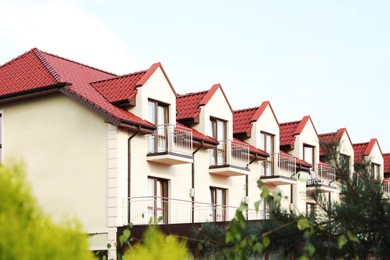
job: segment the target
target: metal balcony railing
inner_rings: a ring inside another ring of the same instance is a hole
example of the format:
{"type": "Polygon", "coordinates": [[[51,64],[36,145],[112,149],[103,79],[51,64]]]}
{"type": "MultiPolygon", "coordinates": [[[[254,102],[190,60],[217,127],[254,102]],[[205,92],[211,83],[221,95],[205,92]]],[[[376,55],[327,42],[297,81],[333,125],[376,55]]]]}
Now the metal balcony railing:
{"type": "MultiPolygon", "coordinates": [[[[124,222],[127,221],[128,207],[130,205],[130,220],[132,224],[137,225],[149,224],[151,221],[159,224],[169,224],[192,223],[192,211],[194,214],[194,223],[228,221],[234,218],[237,207],[207,203],[197,202],[192,203],[192,201],[163,197],[146,196],[144,197],[134,197],[125,199],[123,209],[123,218],[124,222]]],[[[261,211],[256,211],[252,209],[247,212],[248,219],[252,220],[268,218],[268,213],[261,211]]],[[[245,211],[243,215],[247,215],[245,211]]]]}
{"type": "Polygon", "coordinates": [[[335,181],[335,169],[332,167],[328,165],[322,163],[318,163],[313,167],[314,171],[315,172],[311,172],[309,179],[307,181],[307,185],[329,185],[333,182],[335,181]]]}
{"type": "Polygon", "coordinates": [[[286,154],[277,153],[273,153],[266,159],[268,160],[263,161],[261,167],[261,177],[278,176],[282,176],[290,178],[294,176],[295,176],[296,170],[296,158],[290,155],[286,154]]]}
{"type": "Polygon", "coordinates": [[[180,154],[188,156],[192,156],[192,144],[193,146],[192,137],[192,133],[191,129],[169,124],[164,125],[159,125],[152,135],[148,135],[148,154],[165,153],[173,153],[180,154]]]}
{"type": "Polygon", "coordinates": [[[242,168],[246,168],[249,162],[249,145],[239,142],[232,140],[222,140],[224,141],[219,141],[219,145],[215,148],[210,150],[210,165],[211,167],[228,165],[237,167],[242,168]]]}

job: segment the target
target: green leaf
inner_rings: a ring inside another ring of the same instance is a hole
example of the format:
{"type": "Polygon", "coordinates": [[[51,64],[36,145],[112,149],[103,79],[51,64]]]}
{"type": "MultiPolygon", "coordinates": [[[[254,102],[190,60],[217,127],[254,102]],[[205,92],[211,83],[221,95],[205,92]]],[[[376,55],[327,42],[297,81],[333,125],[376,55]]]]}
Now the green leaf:
{"type": "Polygon", "coordinates": [[[256,201],[254,204],[254,205],[256,212],[256,214],[259,210],[259,208],[261,201],[256,201]]]}
{"type": "Polygon", "coordinates": [[[263,241],[262,241],[265,249],[266,248],[269,246],[270,242],[270,240],[268,236],[264,236],[266,237],[263,237],[263,241]]]}
{"type": "Polygon", "coordinates": [[[261,254],[263,252],[264,248],[262,244],[258,242],[254,245],[253,250],[253,251],[259,254],[261,254]]]}
{"type": "Polygon", "coordinates": [[[299,230],[303,230],[309,227],[310,227],[310,225],[309,221],[306,217],[302,217],[298,220],[297,225],[297,227],[299,230]]]}
{"type": "Polygon", "coordinates": [[[109,249],[111,248],[111,244],[109,242],[107,245],[108,250],[109,249]]]}
{"type": "Polygon", "coordinates": [[[297,259],[300,260],[309,260],[309,258],[305,256],[301,256],[297,259]]]}
{"type": "Polygon", "coordinates": [[[359,239],[358,238],[355,234],[350,231],[347,231],[347,235],[349,239],[349,240],[354,242],[359,243],[359,239]]]}
{"type": "Polygon", "coordinates": [[[245,248],[247,245],[247,241],[244,239],[245,240],[241,240],[240,245],[241,248],[245,248]]]}
{"type": "Polygon", "coordinates": [[[125,229],[122,234],[119,238],[120,245],[123,246],[123,245],[129,238],[131,234],[130,230],[129,229],[125,229]]]}
{"type": "Polygon", "coordinates": [[[260,190],[262,187],[262,181],[260,179],[257,181],[257,185],[260,190]]]}
{"type": "Polygon", "coordinates": [[[305,251],[308,252],[309,256],[313,256],[316,250],[314,246],[309,242],[307,242],[305,246],[305,251]]]}
{"type": "Polygon", "coordinates": [[[263,187],[261,193],[261,197],[263,197],[264,198],[269,196],[269,188],[267,187],[263,187]]]}
{"type": "Polygon", "coordinates": [[[340,235],[338,238],[338,248],[341,249],[343,248],[345,244],[347,244],[348,241],[346,236],[344,235],[340,235]]]}

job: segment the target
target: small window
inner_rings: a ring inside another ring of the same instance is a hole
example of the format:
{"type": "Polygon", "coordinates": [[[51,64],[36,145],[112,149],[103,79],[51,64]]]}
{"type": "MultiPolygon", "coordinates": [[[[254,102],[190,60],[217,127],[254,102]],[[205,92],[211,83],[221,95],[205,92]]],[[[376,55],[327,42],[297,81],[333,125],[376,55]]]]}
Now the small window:
{"type": "Polygon", "coordinates": [[[211,196],[212,210],[211,214],[212,214],[213,221],[226,221],[226,189],[219,188],[215,187],[210,187],[211,196]]]}
{"type": "Polygon", "coordinates": [[[306,203],[306,215],[309,217],[313,217],[315,215],[316,205],[317,204],[311,203],[306,203]]]}
{"type": "Polygon", "coordinates": [[[211,117],[210,120],[211,132],[211,136],[219,142],[218,148],[210,149],[210,165],[215,166],[220,165],[224,165],[227,163],[226,160],[226,155],[227,145],[226,141],[227,133],[227,122],[223,120],[211,117]]]}
{"type": "Polygon", "coordinates": [[[371,163],[371,174],[372,176],[375,180],[379,180],[380,178],[380,165],[375,163],[371,163]]]}
{"type": "Polygon", "coordinates": [[[314,146],[312,146],[304,144],[303,149],[303,160],[308,163],[314,166],[315,159],[314,152],[314,146]]]}
{"type": "Polygon", "coordinates": [[[260,132],[260,149],[261,149],[271,155],[270,157],[268,157],[266,161],[262,161],[261,164],[261,176],[272,176],[274,172],[273,168],[274,160],[274,156],[271,156],[274,154],[274,135],[268,133],[262,132],[260,132]]]}
{"type": "Polygon", "coordinates": [[[168,111],[169,105],[153,100],[148,100],[148,118],[149,122],[153,123],[157,128],[153,137],[149,139],[148,143],[149,147],[149,153],[154,153],[165,152],[168,148],[168,144],[167,140],[168,136],[167,129],[167,125],[169,122],[169,115],[168,111]]]}
{"type": "Polygon", "coordinates": [[[344,154],[340,154],[340,167],[341,169],[346,171],[349,175],[350,171],[350,156],[344,154]]]}

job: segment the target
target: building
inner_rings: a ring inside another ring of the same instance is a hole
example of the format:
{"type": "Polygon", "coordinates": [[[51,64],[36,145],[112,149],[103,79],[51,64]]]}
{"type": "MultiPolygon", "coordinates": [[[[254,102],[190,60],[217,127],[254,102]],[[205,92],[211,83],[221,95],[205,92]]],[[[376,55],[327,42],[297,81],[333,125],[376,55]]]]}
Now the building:
{"type": "MultiPolygon", "coordinates": [[[[2,161],[21,160],[26,164],[27,176],[33,191],[43,209],[55,218],[76,216],[90,236],[91,250],[107,250],[107,243],[116,244],[119,230],[131,223],[135,225],[146,225],[151,221],[166,225],[199,223],[230,220],[242,202],[248,203],[250,207],[246,215],[249,220],[266,219],[273,203],[262,201],[260,211],[255,210],[253,203],[261,198],[257,185],[258,179],[273,192],[280,192],[287,198],[281,202],[285,209],[311,214],[316,208],[310,194],[316,189],[328,195],[330,199],[337,199],[340,189],[337,185],[334,170],[322,160],[328,155],[321,149],[320,140],[333,140],[339,144],[339,158],[349,163],[352,171],[354,161],[363,158],[370,162],[373,175],[383,181],[383,172],[387,173],[387,155],[382,156],[377,139],[372,139],[369,143],[353,145],[346,130],[341,129],[334,133],[319,135],[309,115],[296,122],[279,123],[270,101],[262,102],[259,107],[237,110],[232,108],[221,85],[216,83],[209,90],[181,95],[177,93],[160,62],[153,64],[148,69],[120,76],[51,54],[36,49],[32,49],[0,67],[0,117],[1,133],[0,148],[2,161]]],[[[109,250],[109,258],[115,258],[115,248],[109,250]]]]}

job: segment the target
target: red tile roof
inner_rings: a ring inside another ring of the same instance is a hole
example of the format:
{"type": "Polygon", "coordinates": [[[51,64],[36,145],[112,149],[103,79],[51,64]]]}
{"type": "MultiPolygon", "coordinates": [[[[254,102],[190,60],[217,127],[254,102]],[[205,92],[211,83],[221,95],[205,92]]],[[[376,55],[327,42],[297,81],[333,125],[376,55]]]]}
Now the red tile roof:
{"type": "Polygon", "coordinates": [[[255,154],[263,157],[269,157],[270,155],[266,152],[248,143],[236,138],[233,138],[234,141],[241,144],[246,145],[250,146],[249,147],[249,150],[251,154],[255,154]]]}
{"type": "Polygon", "coordinates": [[[346,128],[341,128],[335,132],[320,134],[318,135],[320,142],[320,154],[321,156],[325,155],[325,152],[321,143],[328,144],[335,143],[333,144],[338,144],[340,141],[344,133],[346,133],[352,145],[351,139],[350,139],[347,131],[346,128]]]}
{"type": "Polygon", "coordinates": [[[294,144],[295,140],[295,132],[297,128],[301,121],[294,121],[296,122],[281,123],[280,126],[280,146],[288,145],[292,146],[294,144]]]}
{"type": "Polygon", "coordinates": [[[250,108],[239,110],[234,111],[233,118],[233,133],[236,134],[244,133],[248,135],[250,135],[250,134],[252,127],[252,120],[251,120],[253,116],[259,108],[260,107],[253,107],[255,108],[250,108]]]}
{"type": "Polygon", "coordinates": [[[295,158],[296,162],[297,165],[305,168],[309,168],[313,166],[311,164],[306,162],[306,161],[299,159],[299,158],[292,155],[284,151],[280,150],[280,154],[282,155],[289,156],[293,158],[295,158]]]}
{"type": "Polygon", "coordinates": [[[188,129],[192,131],[192,136],[194,140],[199,141],[203,141],[210,144],[217,145],[220,143],[215,139],[209,136],[205,135],[202,133],[194,129],[184,125],[178,122],[176,122],[176,125],[181,127],[184,128],[188,129]]]}
{"type": "Polygon", "coordinates": [[[44,52],[35,48],[0,67],[0,78],[2,79],[0,85],[0,100],[12,94],[15,95],[59,83],[66,82],[70,83],[60,89],[59,91],[101,115],[108,121],[116,125],[125,124],[128,126],[139,125],[151,129],[155,128],[152,124],[142,119],[127,111],[114,106],[102,95],[88,83],[115,77],[114,74],[106,72],[63,58],[44,52]]]}
{"type": "MultiPolygon", "coordinates": [[[[283,123],[279,124],[280,130],[280,146],[287,146],[285,145],[293,146],[293,145],[295,141],[295,136],[300,134],[303,130],[304,128],[307,124],[307,122],[312,121],[310,116],[304,116],[301,121],[296,121],[283,123]]],[[[317,134],[317,132],[313,123],[312,123],[315,131],[317,134]]]]}
{"type": "Polygon", "coordinates": [[[375,144],[377,144],[380,151],[382,155],[383,155],[382,151],[376,138],[372,138],[370,141],[370,142],[363,143],[353,144],[355,162],[362,162],[360,161],[364,159],[364,156],[369,156],[372,151],[373,147],[374,149],[375,144]]]}
{"type": "Polygon", "coordinates": [[[177,120],[186,119],[190,119],[188,118],[194,119],[198,117],[200,112],[200,102],[204,97],[207,93],[209,91],[201,91],[203,92],[190,93],[182,95],[178,95],[176,100],[177,116],[176,115],[177,120]]]}
{"type": "Polygon", "coordinates": [[[269,106],[271,110],[278,125],[280,125],[279,124],[269,101],[265,101],[258,107],[248,108],[234,111],[233,120],[233,133],[236,134],[241,134],[243,133],[250,137],[250,134],[252,126],[252,122],[256,122],[261,116],[267,107],[269,106]]]}
{"type": "Polygon", "coordinates": [[[161,64],[159,63],[154,63],[149,69],[117,77],[99,81],[91,83],[97,90],[111,102],[126,100],[134,100],[137,93],[137,88],[143,86],[158,68],[160,68],[164,75],[167,81],[176,96],[176,93],[161,64]]]}
{"type": "Polygon", "coordinates": [[[385,153],[387,154],[383,154],[384,162],[384,172],[386,173],[390,173],[390,153],[385,153]]]}
{"type": "Polygon", "coordinates": [[[137,84],[141,78],[146,74],[146,70],[126,75],[105,80],[94,82],[90,84],[96,89],[104,96],[108,99],[109,102],[113,102],[127,99],[132,100],[134,99],[137,93],[137,84]]]}
{"type": "Polygon", "coordinates": [[[176,115],[177,120],[192,119],[196,119],[199,115],[200,111],[200,107],[206,105],[219,88],[220,89],[231,111],[233,112],[232,108],[220,84],[214,84],[209,91],[205,91],[180,95],[177,95],[176,108],[177,106],[177,117],[176,115]]]}

